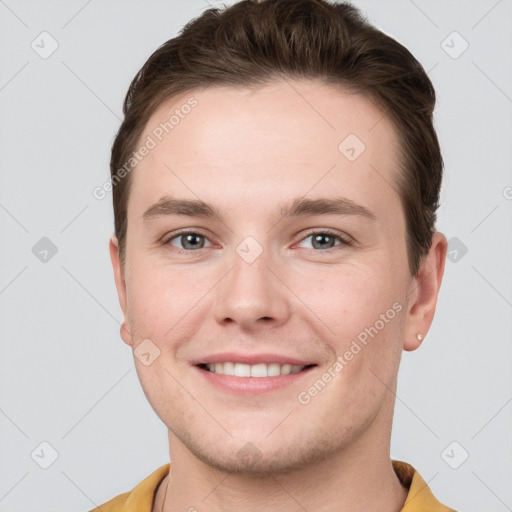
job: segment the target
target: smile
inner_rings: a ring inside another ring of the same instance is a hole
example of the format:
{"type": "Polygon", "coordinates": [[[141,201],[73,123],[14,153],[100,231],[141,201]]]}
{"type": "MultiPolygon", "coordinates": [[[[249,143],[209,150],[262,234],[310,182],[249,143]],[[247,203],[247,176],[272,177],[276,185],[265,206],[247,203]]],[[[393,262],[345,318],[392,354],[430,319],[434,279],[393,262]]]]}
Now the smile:
{"type": "Polygon", "coordinates": [[[273,377],[282,375],[286,375],[298,373],[313,365],[297,365],[274,363],[260,363],[252,365],[248,364],[231,362],[226,362],[222,363],[215,363],[198,365],[208,371],[216,374],[239,377],[254,377],[258,378],[273,377]]]}
{"type": "Polygon", "coordinates": [[[225,361],[216,363],[202,363],[192,366],[204,382],[223,392],[241,396],[252,396],[270,393],[296,385],[318,366],[315,364],[301,365],[285,363],[262,363],[250,364],[225,361]]]}

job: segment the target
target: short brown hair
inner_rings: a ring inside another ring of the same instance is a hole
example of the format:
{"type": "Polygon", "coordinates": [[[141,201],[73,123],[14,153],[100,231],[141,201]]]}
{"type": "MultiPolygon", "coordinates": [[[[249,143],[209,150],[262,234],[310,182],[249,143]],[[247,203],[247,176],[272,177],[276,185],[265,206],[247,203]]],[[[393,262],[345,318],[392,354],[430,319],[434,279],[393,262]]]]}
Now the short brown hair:
{"type": "Polygon", "coordinates": [[[151,115],[163,101],[184,92],[215,85],[228,85],[239,87],[264,85],[279,77],[318,79],[324,83],[361,93],[374,101],[393,123],[400,139],[400,170],[396,184],[405,214],[407,247],[410,273],[416,277],[422,257],[429,252],[435,225],[443,170],[443,161],[433,122],[435,90],[423,67],[405,47],[367,22],[363,14],[349,3],[332,3],[325,0],[242,0],[227,8],[210,8],[184,26],[179,35],[160,46],[150,57],[131,82],[123,105],[124,119],[113,143],[110,166],[112,181],[117,178],[113,191],[115,233],[118,238],[121,260],[124,265],[127,228],[127,206],[131,180],[129,174],[120,181],[117,172],[128,162],[151,115]]]}

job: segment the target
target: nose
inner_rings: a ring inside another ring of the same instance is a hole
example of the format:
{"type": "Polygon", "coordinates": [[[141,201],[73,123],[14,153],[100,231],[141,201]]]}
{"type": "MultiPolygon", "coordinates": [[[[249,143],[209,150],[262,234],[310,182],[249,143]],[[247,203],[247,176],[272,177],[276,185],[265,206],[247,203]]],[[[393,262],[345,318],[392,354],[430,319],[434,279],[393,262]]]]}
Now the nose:
{"type": "Polygon", "coordinates": [[[291,293],[279,275],[279,266],[272,262],[265,250],[257,259],[250,263],[234,252],[231,271],[217,286],[215,300],[213,306],[213,313],[218,323],[226,325],[235,324],[247,331],[277,327],[285,323],[289,319],[291,311],[290,300],[291,293]]]}

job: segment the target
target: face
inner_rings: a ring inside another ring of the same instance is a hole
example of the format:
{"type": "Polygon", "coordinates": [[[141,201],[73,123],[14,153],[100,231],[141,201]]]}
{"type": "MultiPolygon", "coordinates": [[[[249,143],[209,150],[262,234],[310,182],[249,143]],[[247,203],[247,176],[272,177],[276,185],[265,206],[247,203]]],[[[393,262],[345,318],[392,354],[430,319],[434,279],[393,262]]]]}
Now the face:
{"type": "Polygon", "coordinates": [[[125,316],[121,337],[134,349],[137,372],[149,402],[169,430],[172,443],[215,468],[254,475],[296,469],[366,440],[376,445],[390,432],[394,397],[393,393],[401,352],[413,332],[426,332],[431,320],[418,303],[435,301],[436,285],[422,294],[408,268],[404,214],[395,183],[398,170],[398,140],[392,125],[370,100],[361,95],[338,91],[314,81],[279,81],[254,90],[216,87],[193,91],[162,104],[151,117],[140,140],[156,143],[131,174],[125,268],[120,268],[115,237],[110,245],[121,306],[125,316]],[[177,109],[180,114],[168,133],[161,129],[177,109]]]}

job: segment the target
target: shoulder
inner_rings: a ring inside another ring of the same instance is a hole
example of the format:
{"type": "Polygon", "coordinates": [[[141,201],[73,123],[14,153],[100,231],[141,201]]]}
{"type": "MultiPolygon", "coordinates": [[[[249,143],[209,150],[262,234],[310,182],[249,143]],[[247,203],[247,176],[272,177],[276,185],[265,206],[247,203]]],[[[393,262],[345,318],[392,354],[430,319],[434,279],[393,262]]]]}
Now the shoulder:
{"type": "Polygon", "coordinates": [[[127,500],[131,493],[132,492],[125,492],[115,497],[98,507],[88,512],[123,512],[125,509],[125,505],[127,500]]]}
{"type": "Polygon", "coordinates": [[[151,512],[155,496],[159,485],[168,473],[171,465],[167,463],[156,470],[134,487],[131,491],[122,493],[88,512],[151,512]]]}
{"type": "Polygon", "coordinates": [[[392,460],[393,469],[402,484],[408,491],[408,495],[403,507],[400,512],[455,512],[454,508],[450,508],[438,501],[429,487],[418,471],[411,465],[402,461],[392,460]]]}

